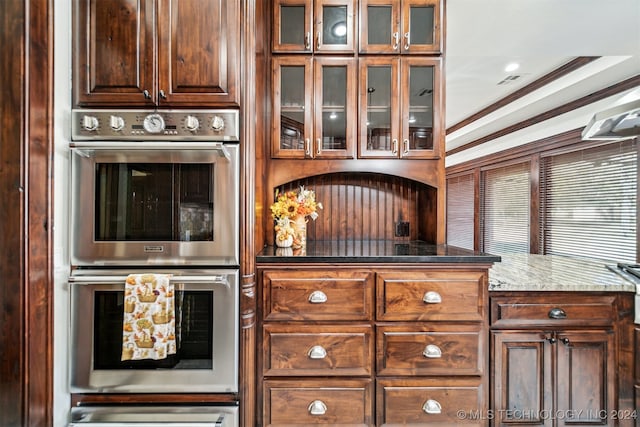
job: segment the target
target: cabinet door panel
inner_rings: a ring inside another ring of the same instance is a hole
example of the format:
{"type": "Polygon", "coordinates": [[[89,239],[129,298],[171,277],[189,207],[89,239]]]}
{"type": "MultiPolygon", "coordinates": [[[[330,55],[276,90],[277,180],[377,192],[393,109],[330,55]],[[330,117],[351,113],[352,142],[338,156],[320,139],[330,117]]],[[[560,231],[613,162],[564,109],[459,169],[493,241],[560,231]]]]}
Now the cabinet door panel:
{"type": "Polygon", "coordinates": [[[440,2],[439,0],[403,0],[402,5],[402,35],[401,48],[403,53],[417,53],[424,54],[441,52],[442,48],[441,25],[442,20],[440,2]]]}
{"type": "Polygon", "coordinates": [[[160,0],[158,11],[159,42],[158,55],[159,102],[174,105],[216,104],[217,105],[238,105],[237,81],[239,69],[239,0],[160,0]]]}
{"type": "Polygon", "coordinates": [[[76,0],[73,8],[75,13],[74,26],[75,49],[74,62],[74,104],[81,106],[125,104],[135,106],[153,105],[155,101],[154,59],[155,33],[153,0],[76,0]],[[145,98],[144,93],[145,89],[151,98],[145,98]]]}
{"type": "Polygon", "coordinates": [[[389,0],[361,0],[359,4],[360,10],[359,16],[360,20],[359,43],[360,53],[399,53],[401,37],[400,28],[400,2],[389,0]]]}
{"type": "Polygon", "coordinates": [[[495,425],[500,426],[525,425],[548,426],[552,425],[551,417],[546,417],[542,414],[550,414],[553,407],[551,388],[552,375],[551,356],[551,344],[547,343],[543,333],[531,332],[500,332],[492,334],[493,344],[494,383],[493,390],[493,407],[495,418],[495,425]]]}
{"type": "Polygon", "coordinates": [[[316,0],[314,3],[315,42],[314,51],[318,52],[337,53],[353,53],[355,48],[355,8],[356,0],[316,0]]]}
{"type": "Polygon", "coordinates": [[[312,0],[275,0],[273,7],[273,44],[272,48],[273,52],[311,52],[313,40],[312,29],[313,21],[312,8],[312,0]]]}
{"type": "Polygon", "coordinates": [[[558,334],[557,346],[558,358],[557,380],[558,384],[558,408],[566,411],[572,417],[558,420],[558,426],[569,425],[573,426],[588,425],[616,425],[619,420],[610,418],[615,406],[614,402],[616,378],[614,362],[614,340],[612,331],[587,331],[583,332],[564,332],[558,334]]]}

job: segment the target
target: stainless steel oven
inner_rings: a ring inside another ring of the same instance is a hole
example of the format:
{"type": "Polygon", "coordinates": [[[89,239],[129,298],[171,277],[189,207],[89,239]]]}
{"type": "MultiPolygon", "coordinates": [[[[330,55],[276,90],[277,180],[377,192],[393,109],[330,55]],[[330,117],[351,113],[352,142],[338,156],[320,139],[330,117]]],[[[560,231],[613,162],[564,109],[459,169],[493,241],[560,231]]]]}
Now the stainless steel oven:
{"type": "Polygon", "coordinates": [[[156,270],[104,270],[90,269],[76,270],[69,279],[71,316],[70,357],[70,385],[72,393],[234,393],[238,391],[238,338],[239,322],[238,269],[218,269],[156,270]],[[168,273],[175,292],[175,331],[177,347],[176,353],[163,359],[121,360],[123,349],[123,316],[125,304],[125,281],[129,273],[146,273],[154,271],[168,273]]]}
{"type": "Polygon", "coordinates": [[[238,110],[155,111],[139,110],[114,111],[110,110],[73,110],[72,115],[71,170],[71,265],[94,267],[116,265],[196,265],[239,266],[239,163],[238,110]]]}

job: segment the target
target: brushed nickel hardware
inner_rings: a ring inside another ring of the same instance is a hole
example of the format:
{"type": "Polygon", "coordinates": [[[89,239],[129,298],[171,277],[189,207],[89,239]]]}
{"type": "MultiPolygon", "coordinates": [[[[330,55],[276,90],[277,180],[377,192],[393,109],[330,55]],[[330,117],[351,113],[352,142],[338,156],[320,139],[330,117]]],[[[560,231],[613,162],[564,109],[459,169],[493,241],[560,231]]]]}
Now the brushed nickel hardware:
{"type": "Polygon", "coordinates": [[[328,299],[325,293],[321,291],[317,290],[313,292],[312,292],[308,298],[308,301],[313,304],[321,304],[327,302],[328,299]]]}
{"type": "Polygon", "coordinates": [[[423,302],[424,302],[428,304],[438,304],[442,302],[442,298],[440,294],[438,292],[434,291],[429,291],[424,294],[423,298],[423,302]]]}
{"type": "Polygon", "coordinates": [[[441,358],[442,356],[442,352],[440,348],[436,345],[432,344],[428,344],[425,348],[422,353],[424,357],[429,358],[441,358]]]}
{"type": "Polygon", "coordinates": [[[424,404],[422,408],[425,413],[428,414],[441,414],[442,410],[442,407],[440,403],[436,400],[432,399],[428,399],[424,404]]]}
{"type": "Polygon", "coordinates": [[[326,357],[327,356],[327,352],[326,351],[323,347],[319,345],[315,345],[308,350],[307,354],[310,359],[322,359],[326,357]]]}

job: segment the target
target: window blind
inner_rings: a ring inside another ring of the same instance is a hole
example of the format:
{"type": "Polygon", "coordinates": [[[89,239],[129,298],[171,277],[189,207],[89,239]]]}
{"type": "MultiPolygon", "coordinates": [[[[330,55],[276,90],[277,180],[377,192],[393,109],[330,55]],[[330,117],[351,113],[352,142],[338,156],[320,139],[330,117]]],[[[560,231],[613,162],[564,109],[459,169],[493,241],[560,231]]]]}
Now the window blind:
{"type": "Polygon", "coordinates": [[[540,217],[541,243],[545,254],[562,255],[636,262],[637,148],[637,140],[628,140],[542,158],[541,183],[541,213],[540,217]]]}
{"type": "Polygon", "coordinates": [[[447,238],[447,244],[469,249],[474,249],[474,175],[471,173],[447,179],[447,224],[446,228],[447,238]]]}
{"type": "Polygon", "coordinates": [[[528,161],[482,171],[481,194],[483,194],[481,224],[482,248],[484,252],[495,254],[512,253],[529,253],[530,184],[530,165],[528,161]]]}

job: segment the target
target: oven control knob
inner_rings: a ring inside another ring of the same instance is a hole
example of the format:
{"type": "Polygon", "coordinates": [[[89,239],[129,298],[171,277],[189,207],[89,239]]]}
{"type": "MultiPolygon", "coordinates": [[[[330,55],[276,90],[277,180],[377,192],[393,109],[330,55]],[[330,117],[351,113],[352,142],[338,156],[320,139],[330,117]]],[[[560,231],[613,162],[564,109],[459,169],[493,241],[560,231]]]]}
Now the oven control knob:
{"type": "Polygon", "coordinates": [[[192,131],[196,131],[199,127],[199,121],[197,117],[191,115],[187,115],[185,119],[185,126],[187,130],[192,131]]]}
{"type": "Polygon", "coordinates": [[[223,118],[219,116],[214,116],[211,123],[211,127],[216,131],[222,131],[224,128],[225,123],[224,122],[223,118]]]}
{"type": "Polygon", "coordinates": [[[163,118],[160,114],[154,113],[148,115],[144,118],[143,123],[144,130],[150,133],[155,134],[162,132],[165,128],[165,122],[163,118]]]}
{"type": "Polygon", "coordinates": [[[115,131],[120,131],[124,128],[125,124],[123,117],[111,115],[110,118],[110,127],[115,131]]]}
{"type": "Polygon", "coordinates": [[[99,124],[99,123],[98,119],[94,116],[84,115],[82,121],[82,128],[88,131],[94,131],[98,128],[99,124]]]}

